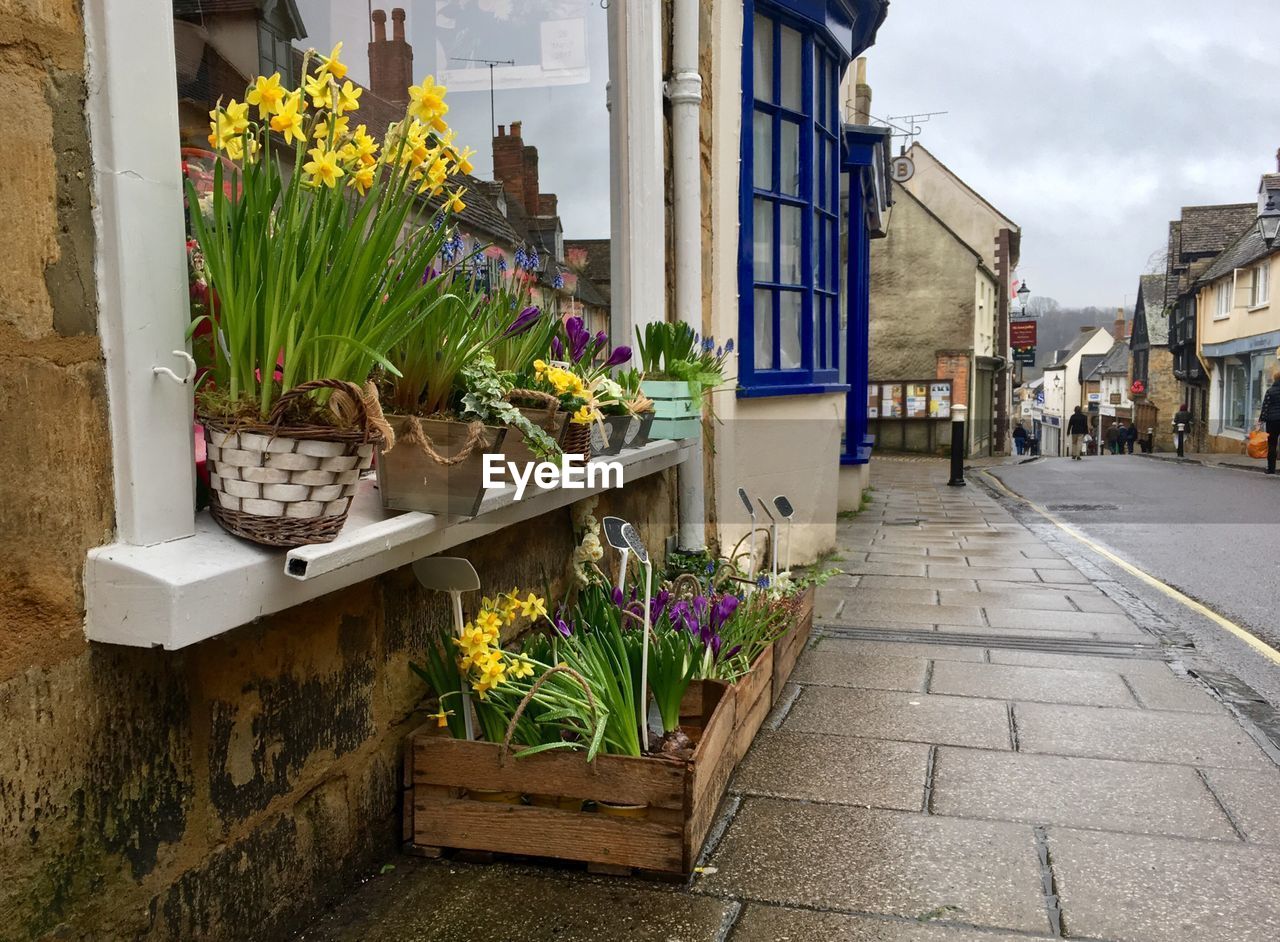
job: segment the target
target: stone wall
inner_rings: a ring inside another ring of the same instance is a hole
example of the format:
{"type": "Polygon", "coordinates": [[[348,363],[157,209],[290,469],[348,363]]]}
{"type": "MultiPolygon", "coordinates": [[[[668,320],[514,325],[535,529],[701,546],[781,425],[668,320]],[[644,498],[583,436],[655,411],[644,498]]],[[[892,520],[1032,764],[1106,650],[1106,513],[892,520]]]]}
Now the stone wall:
{"type": "MultiPolygon", "coordinates": [[[[1173,375],[1173,354],[1167,347],[1153,347],[1149,351],[1148,374],[1148,386],[1144,402],[1156,407],[1156,415],[1153,425],[1156,451],[1176,451],[1176,446],[1172,429],[1172,421],[1183,400],[1181,385],[1173,375]]],[[[1146,435],[1146,428],[1140,428],[1140,434],[1146,435]]]]}
{"type": "MultiPolygon", "coordinates": [[[[96,321],[88,141],[84,120],[83,37],[77,0],[0,0],[0,79],[11,146],[0,188],[0,217],[8,228],[0,274],[0,557],[0,939],[274,939],[289,936],[323,902],[373,871],[398,848],[401,742],[419,720],[423,688],[408,670],[427,632],[450,617],[441,599],[423,594],[403,569],[178,652],[91,645],[83,637],[82,569],[87,549],[111,540],[113,517],[106,392],[96,321]]],[[[474,560],[487,590],[560,584],[574,539],[567,508],[454,550],[474,560]]],[[[629,515],[655,550],[673,529],[674,476],[667,471],[603,499],[600,511],[629,515]]]]}

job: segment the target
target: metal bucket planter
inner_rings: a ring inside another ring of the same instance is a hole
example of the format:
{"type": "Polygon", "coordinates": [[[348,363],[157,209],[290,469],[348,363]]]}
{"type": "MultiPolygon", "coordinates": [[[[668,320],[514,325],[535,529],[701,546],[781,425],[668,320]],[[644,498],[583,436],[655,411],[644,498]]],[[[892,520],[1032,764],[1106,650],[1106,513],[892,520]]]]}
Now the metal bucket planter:
{"type": "Polygon", "coordinates": [[[395,447],[381,452],[377,463],[378,483],[384,508],[424,512],[455,518],[470,517],[477,513],[485,495],[483,464],[483,454],[500,452],[508,429],[440,419],[424,419],[408,416],[387,416],[396,437],[395,447]]]}
{"type": "Polygon", "coordinates": [[[360,389],[352,384],[332,379],[303,383],[279,397],[267,421],[246,423],[202,416],[210,477],[210,514],[229,533],[262,545],[287,548],[332,541],[342,529],[362,471],[369,469],[374,451],[383,440],[360,389]],[[286,409],[300,398],[320,389],[331,389],[334,400],[341,397],[357,420],[354,428],[343,429],[322,425],[283,426],[286,409]]]}
{"type": "Polygon", "coordinates": [[[701,404],[690,395],[688,382],[680,380],[673,381],[645,379],[641,385],[641,390],[654,404],[654,417],[650,433],[651,439],[681,439],[697,437],[701,434],[701,404]]]}
{"type": "MultiPolygon", "coordinates": [[[[549,394],[533,390],[513,390],[508,397],[513,402],[540,400],[544,402],[542,408],[519,406],[519,410],[530,422],[546,431],[553,441],[559,443],[568,419],[568,413],[559,410],[559,401],[549,394]]],[[[531,450],[523,433],[517,429],[512,428],[507,431],[503,444],[502,451],[507,462],[523,465],[541,460],[531,450]]]]}
{"type": "Polygon", "coordinates": [[[653,410],[633,416],[634,420],[628,429],[628,435],[624,442],[624,448],[638,448],[648,443],[651,439],[651,431],[655,416],[653,410]]]}
{"type": "Polygon", "coordinates": [[[629,414],[619,416],[615,415],[605,416],[603,426],[603,437],[600,432],[601,426],[597,425],[592,426],[593,455],[608,456],[615,456],[621,451],[625,444],[635,418],[629,414]],[[597,437],[600,437],[599,447],[597,447],[597,437]]]}

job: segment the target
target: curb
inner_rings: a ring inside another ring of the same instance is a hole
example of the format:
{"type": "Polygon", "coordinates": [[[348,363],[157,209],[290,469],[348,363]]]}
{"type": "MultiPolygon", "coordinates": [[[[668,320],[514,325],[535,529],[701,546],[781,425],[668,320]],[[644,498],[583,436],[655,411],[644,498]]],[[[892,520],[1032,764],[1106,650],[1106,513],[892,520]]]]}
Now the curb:
{"type": "Polygon", "coordinates": [[[1265,473],[1265,468],[1251,465],[1236,464],[1229,462],[1216,462],[1193,458],[1179,458],[1175,455],[1169,455],[1145,453],[1140,456],[1148,459],[1175,463],[1197,465],[1208,468],[1217,468],[1258,473],[1265,473]]]}

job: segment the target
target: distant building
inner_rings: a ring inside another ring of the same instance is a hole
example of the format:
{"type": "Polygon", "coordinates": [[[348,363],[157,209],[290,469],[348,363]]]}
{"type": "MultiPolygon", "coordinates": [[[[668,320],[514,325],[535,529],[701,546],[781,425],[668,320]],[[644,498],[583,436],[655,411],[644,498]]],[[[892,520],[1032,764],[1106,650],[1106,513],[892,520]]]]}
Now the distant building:
{"type": "Polygon", "coordinates": [[[1166,280],[1169,314],[1169,344],[1173,359],[1173,372],[1181,386],[1181,400],[1188,405],[1193,417],[1188,450],[1202,450],[1207,447],[1207,427],[1209,423],[1209,378],[1197,351],[1197,323],[1208,321],[1213,315],[1197,306],[1198,280],[1225,248],[1232,243],[1255,218],[1257,210],[1253,203],[1182,207],[1181,218],[1170,223],[1166,280]]]}
{"type": "Polygon", "coordinates": [[[988,263],[990,253],[970,243],[909,188],[895,183],[893,187],[894,219],[886,237],[873,243],[871,254],[870,374],[874,417],[871,424],[879,449],[935,453],[949,448],[949,405],[964,405],[968,407],[968,454],[989,455],[998,449],[994,434],[997,377],[1002,365],[998,352],[1000,278],[988,263]],[[932,408],[929,399],[949,386],[948,409],[932,408]]]}
{"type": "Polygon", "coordinates": [[[1151,274],[1140,277],[1130,344],[1130,397],[1133,401],[1133,420],[1143,438],[1150,434],[1156,450],[1173,450],[1176,446],[1173,436],[1172,419],[1182,403],[1182,389],[1173,372],[1173,355],[1169,348],[1169,319],[1167,315],[1167,280],[1165,274],[1151,274]]]}
{"type": "MultiPolygon", "coordinates": [[[[1086,379],[1103,360],[1114,345],[1114,337],[1104,327],[1085,327],[1070,347],[1062,351],[1055,361],[1045,368],[1043,379],[1044,400],[1042,410],[1041,454],[1049,456],[1062,456],[1066,454],[1068,442],[1065,435],[1067,420],[1076,406],[1087,407],[1088,400],[1086,379]]],[[[1091,415],[1091,429],[1096,437],[1097,419],[1091,415]]]]}
{"type": "Polygon", "coordinates": [[[1262,176],[1256,206],[1250,204],[1250,218],[1246,226],[1198,278],[1192,290],[1200,317],[1197,354],[1208,370],[1208,420],[1204,427],[1206,450],[1231,453],[1243,452],[1248,430],[1256,423],[1263,395],[1270,381],[1268,374],[1277,364],[1276,352],[1280,344],[1280,305],[1272,305],[1272,285],[1280,274],[1280,241],[1276,240],[1280,222],[1280,172],[1262,176]]]}

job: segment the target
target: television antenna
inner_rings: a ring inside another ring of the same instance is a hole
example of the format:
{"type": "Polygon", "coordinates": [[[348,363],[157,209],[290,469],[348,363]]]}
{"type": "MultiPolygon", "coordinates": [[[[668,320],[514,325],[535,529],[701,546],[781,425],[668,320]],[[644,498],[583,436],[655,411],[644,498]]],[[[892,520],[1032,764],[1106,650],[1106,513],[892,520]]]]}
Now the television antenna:
{"type": "Polygon", "coordinates": [[[494,97],[494,68],[498,65],[515,66],[514,60],[508,59],[502,60],[478,58],[450,57],[450,61],[471,63],[487,65],[489,70],[491,125],[491,137],[496,135],[497,130],[494,97]]]}

